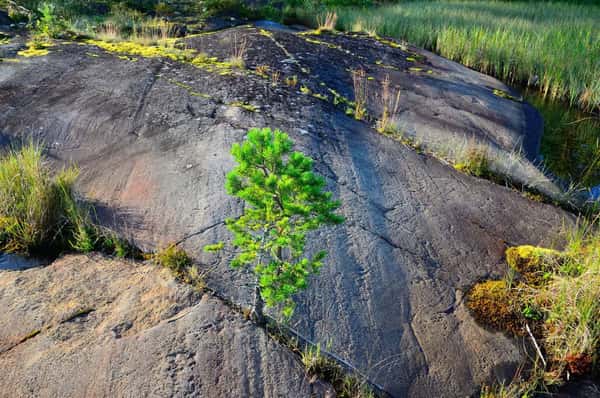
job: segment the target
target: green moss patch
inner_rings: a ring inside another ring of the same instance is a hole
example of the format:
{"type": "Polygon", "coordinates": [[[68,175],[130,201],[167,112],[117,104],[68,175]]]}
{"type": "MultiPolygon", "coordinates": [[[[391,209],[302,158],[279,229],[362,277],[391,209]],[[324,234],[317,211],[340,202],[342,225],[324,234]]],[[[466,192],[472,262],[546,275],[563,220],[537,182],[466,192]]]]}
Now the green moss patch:
{"type": "Polygon", "coordinates": [[[559,267],[565,260],[565,255],[556,250],[526,245],[521,246],[511,247],[506,250],[506,261],[511,268],[521,274],[528,284],[536,285],[540,285],[546,281],[550,275],[551,271],[559,267]]]}

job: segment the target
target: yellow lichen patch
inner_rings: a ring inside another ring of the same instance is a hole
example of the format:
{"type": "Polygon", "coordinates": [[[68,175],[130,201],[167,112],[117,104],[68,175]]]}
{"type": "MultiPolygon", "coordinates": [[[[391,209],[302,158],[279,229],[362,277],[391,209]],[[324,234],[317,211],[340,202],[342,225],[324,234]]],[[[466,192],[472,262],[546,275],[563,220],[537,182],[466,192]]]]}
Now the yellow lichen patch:
{"type": "Polygon", "coordinates": [[[98,46],[108,52],[120,54],[134,55],[149,58],[167,58],[179,62],[187,63],[210,72],[216,72],[222,75],[227,75],[232,73],[232,63],[219,61],[218,58],[209,56],[203,53],[199,53],[193,49],[182,49],[140,44],[135,42],[109,42],[98,40],[86,40],[87,44],[98,46]]]}
{"type": "Polygon", "coordinates": [[[175,48],[169,48],[157,46],[144,45],[134,42],[109,42],[98,40],[87,40],[85,43],[99,47],[109,52],[121,54],[125,54],[141,56],[147,58],[162,57],[171,59],[175,61],[190,61],[195,54],[195,50],[183,50],[175,48]]]}
{"type": "Polygon", "coordinates": [[[332,43],[330,43],[323,41],[307,37],[303,37],[306,42],[314,44],[322,45],[332,49],[336,49],[338,50],[345,51],[341,47],[332,43]]]}
{"type": "Polygon", "coordinates": [[[522,275],[527,283],[534,285],[538,285],[544,282],[544,276],[550,271],[558,267],[564,260],[564,254],[556,250],[526,245],[521,246],[511,247],[506,250],[506,259],[509,266],[522,275]]]}
{"type": "Polygon", "coordinates": [[[499,97],[511,100],[518,102],[522,102],[523,100],[524,99],[520,98],[510,95],[508,92],[498,89],[494,89],[493,92],[493,94],[499,97]]]}
{"type": "Polygon", "coordinates": [[[379,37],[381,36],[376,35],[372,35],[373,38],[382,44],[390,46],[390,47],[400,49],[404,51],[407,51],[407,46],[404,44],[395,42],[395,41],[390,40],[379,37]]]}
{"type": "Polygon", "coordinates": [[[54,45],[50,42],[30,41],[27,44],[27,49],[16,52],[20,56],[30,58],[28,57],[33,57],[44,56],[50,53],[48,49],[54,45]]]}
{"type": "Polygon", "coordinates": [[[477,321],[498,330],[506,331],[516,335],[522,334],[522,326],[519,309],[519,300],[515,289],[510,289],[504,280],[489,280],[475,285],[468,294],[467,299],[467,305],[473,315],[477,321]]]}
{"type": "Polygon", "coordinates": [[[129,57],[124,55],[117,55],[117,58],[124,60],[127,60],[133,62],[137,62],[138,59],[133,57],[129,57]]]}
{"type": "Polygon", "coordinates": [[[394,65],[390,65],[381,63],[379,63],[376,65],[386,69],[400,70],[400,69],[395,67],[394,65]]]}
{"type": "Polygon", "coordinates": [[[240,108],[250,112],[259,112],[259,109],[255,106],[246,102],[236,101],[230,103],[227,105],[240,108]]]}
{"type": "Polygon", "coordinates": [[[271,37],[274,35],[271,32],[261,28],[259,31],[260,34],[267,37],[271,37]]]}
{"type": "Polygon", "coordinates": [[[309,95],[311,94],[311,90],[306,86],[302,85],[300,88],[300,91],[302,94],[309,95]]]}
{"type": "Polygon", "coordinates": [[[326,101],[328,101],[328,96],[322,94],[316,93],[312,94],[313,96],[314,97],[321,100],[326,101]]]}
{"type": "Polygon", "coordinates": [[[211,98],[211,96],[207,94],[195,91],[192,87],[184,83],[171,79],[167,79],[168,82],[186,90],[191,96],[199,97],[209,99],[211,98]]]}
{"type": "Polygon", "coordinates": [[[419,72],[423,71],[423,68],[417,67],[411,67],[410,66],[409,71],[414,72],[419,72]]]}
{"type": "Polygon", "coordinates": [[[28,57],[33,57],[44,56],[48,54],[49,54],[49,50],[45,49],[41,49],[27,48],[29,49],[19,51],[16,53],[20,56],[30,58],[28,57]]]}

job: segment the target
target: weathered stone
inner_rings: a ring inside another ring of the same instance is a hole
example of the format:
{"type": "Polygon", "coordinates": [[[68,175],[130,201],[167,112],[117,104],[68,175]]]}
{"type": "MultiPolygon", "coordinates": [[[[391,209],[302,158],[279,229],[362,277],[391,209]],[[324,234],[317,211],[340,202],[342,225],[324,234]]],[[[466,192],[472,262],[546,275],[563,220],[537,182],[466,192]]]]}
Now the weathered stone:
{"type": "Polygon", "coordinates": [[[67,256],[46,267],[20,272],[0,271],[0,305],[3,310],[0,319],[0,395],[16,397],[84,397],[95,396],[118,397],[181,397],[185,396],[220,397],[307,397],[313,394],[324,396],[326,385],[311,386],[300,361],[286,348],[269,338],[266,333],[209,295],[202,296],[174,280],[166,269],[103,258],[99,256],[67,256]]]}
{"type": "Polygon", "coordinates": [[[378,80],[389,74],[393,84],[403,87],[405,113],[425,132],[430,127],[440,139],[462,131],[507,151],[519,142],[539,140],[539,134],[528,116],[528,105],[494,95],[492,88],[506,89],[500,82],[425,54],[422,62],[435,73],[416,74],[402,69],[409,64],[403,50],[362,37],[327,38],[338,48],[307,41],[303,37],[279,30],[269,35],[253,28],[240,28],[191,38],[187,44],[223,61],[231,55],[234,42],[248,37],[247,67],[265,64],[282,73],[277,85],[254,74],[235,70],[228,76],[168,60],[138,58],[134,63],[90,46],[64,44],[45,57],[0,65],[0,133],[12,141],[30,137],[46,142],[56,165],[75,162],[81,167],[80,191],[96,205],[99,217],[149,250],[178,240],[208,272],[208,284],[237,303],[251,303],[251,279],[246,272],[229,268],[227,259],[202,253],[201,246],[229,237],[223,225],[224,219],[240,213],[242,204],[227,196],[223,187],[225,173],[234,165],[229,152],[232,143],[241,141],[248,128],[266,126],[287,130],[300,149],[316,159],[317,170],[326,176],[329,187],[341,201],[345,224],[312,237],[311,243],[329,251],[324,270],[298,298],[299,304],[292,324],[310,339],[326,344],[396,396],[465,396],[475,393],[481,383],[510,379],[523,358],[516,341],[480,328],[466,311],[461,292],[479,280],[503,273],[505,247],[523,244],[546,245],[554,241],[568,214],[551,206],[529,200],[504,187],[460,173],[430,156],[422,154],[374,131],[369,124],[346,116],[344,106],[333,104],[327,86],[352,99],[350,70],[363,66],[378,80]],[[331,99],[326,101],[299,92],[302,85],[331,99]],[[299,85],[289,88],[282,80],[296,74],[299,85]],[[381,58],[399,70],[378,68],[375,61],[381,58]]]}

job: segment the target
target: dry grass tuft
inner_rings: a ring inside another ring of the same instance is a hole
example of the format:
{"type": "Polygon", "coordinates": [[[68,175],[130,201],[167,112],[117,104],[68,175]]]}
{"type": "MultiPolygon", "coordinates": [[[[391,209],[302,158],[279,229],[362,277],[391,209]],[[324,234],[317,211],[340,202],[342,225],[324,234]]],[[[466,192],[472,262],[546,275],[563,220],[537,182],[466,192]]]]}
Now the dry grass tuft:
{"type": "Polygon", "coordinates": [[[318,15],[316,18],[318,28],[317,29],[318,32],[325,31],[333,31],[335,30],[338,18],[337,13],[333,12],[326,12],[328,13],[318,15]]]}
{"type": "Polygon", "coordinates": [[[366,108],[368,97],[368,82],[365,71],[362,68],[357,70],[352,71],[352,74],[355,100],[354,98],[354,117],[358,120],[362,120],[366,117],[367,113],[367,108],[366,108]]]}

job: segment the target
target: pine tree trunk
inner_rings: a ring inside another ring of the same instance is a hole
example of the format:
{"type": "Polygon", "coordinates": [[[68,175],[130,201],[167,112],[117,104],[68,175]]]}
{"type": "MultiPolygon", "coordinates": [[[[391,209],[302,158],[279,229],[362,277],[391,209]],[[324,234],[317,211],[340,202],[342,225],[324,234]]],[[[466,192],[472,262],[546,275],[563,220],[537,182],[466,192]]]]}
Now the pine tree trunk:
{"type": "Polygon", "coordinates": [[[255,286],[254,299],[254,305],[251,313],[251,317],[254,321],[260,325],[264,325],[266,323],[264,315],[264,302],[262,298],[258,278],[257,278],[255,286]]]}

